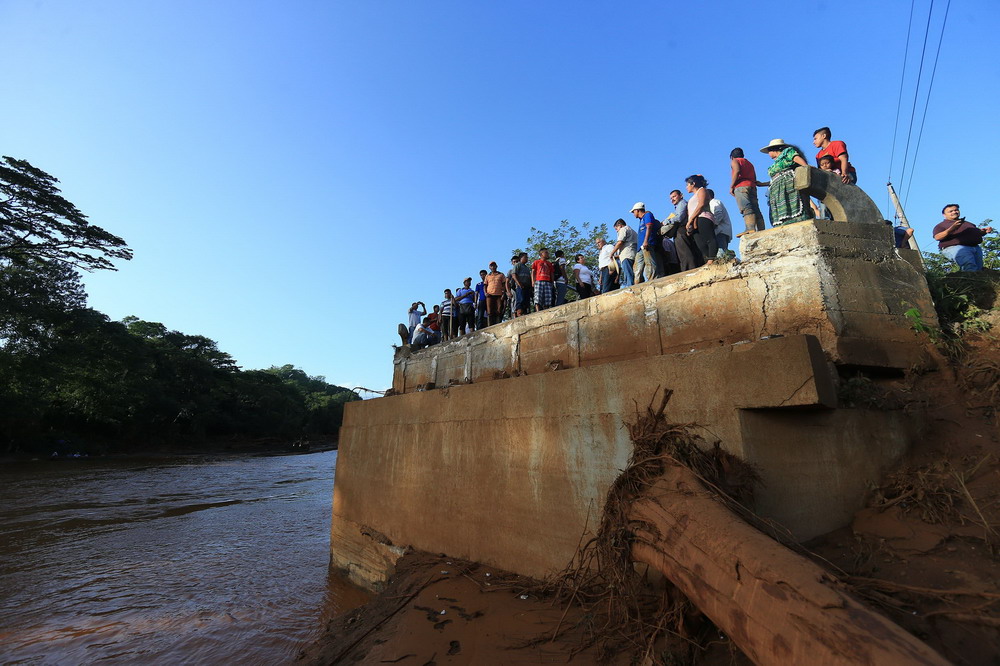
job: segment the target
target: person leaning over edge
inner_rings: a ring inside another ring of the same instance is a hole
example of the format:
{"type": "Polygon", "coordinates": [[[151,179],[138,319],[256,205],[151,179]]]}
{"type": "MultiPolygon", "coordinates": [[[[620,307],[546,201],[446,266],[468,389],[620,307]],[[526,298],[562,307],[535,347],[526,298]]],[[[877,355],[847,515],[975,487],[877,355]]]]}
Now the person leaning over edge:
{"type": "Polygon", "coordinates": [[[979,228],[961,217],[959,204],[948,204],[941,209],[945,219],[933,228],[933,238],[939,242],[939,251],[957,264],[961,271],[978,271],[983,269],[983,256],[981,244],[985,234],[995,232],[992,227],[979,228]]]}
{"type": "Polygon", "coordinates": [[[736,236],[738,237],[765,229],[764,219],[760,209],[757,193],[757,182],[755,168],[751,162],[745,158],[743,149],[738,147],[731,151],[730,155],[731,165],[731,182],[730,193],[736,200],[738,209],[745,222],[745,230],[736,236]]]}

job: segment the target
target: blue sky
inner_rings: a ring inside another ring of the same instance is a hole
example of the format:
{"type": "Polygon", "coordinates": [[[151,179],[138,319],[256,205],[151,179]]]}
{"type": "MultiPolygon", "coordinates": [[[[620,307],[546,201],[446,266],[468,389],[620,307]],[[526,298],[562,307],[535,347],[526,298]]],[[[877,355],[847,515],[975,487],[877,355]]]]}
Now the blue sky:
{"type": "MultiPolygon", "coordinates": [[[[755,151],[776,136],[810,149],[812,130],[827,124],[848,146],[862,186],[885,211],[889,164],[922,248],[931,248],[930,231],[945,203],[958,202],[969,219],[998,218],[992,142],[1000,125],[1000,65],[995,52],[1000,6],[995,0],[957,0],[952,4],[917,161],[913,162],[917,127],[910,142],[910,190],[899,177],[930,0],[916,0],[895,157],[892,146],[910,3],[890,1],[664,3],[397,1],[263,3],[263,2],[0,1],[0,25],[7,61],[0,117],[1,152],[28,161],[61,179],[64,194],[97,224],[127,239],[136,256],[117,271],[85,276],[91,305],[116,319],[131,315],[213,338],[246,369],[291,363],[340,385],[387,388],[395,330],[413,299],[431,302],[494,259],[503,265],[533,226],[550,230],[561,220],[611,223],[641,199],[661,218],[668,212],[668,193],[694,172],[726,192],[729,150],[741,145],[763,175],[769,158],[755,151]]],[[[947,0],[935,0],[916,118],[918,125],[947,0]]]]}

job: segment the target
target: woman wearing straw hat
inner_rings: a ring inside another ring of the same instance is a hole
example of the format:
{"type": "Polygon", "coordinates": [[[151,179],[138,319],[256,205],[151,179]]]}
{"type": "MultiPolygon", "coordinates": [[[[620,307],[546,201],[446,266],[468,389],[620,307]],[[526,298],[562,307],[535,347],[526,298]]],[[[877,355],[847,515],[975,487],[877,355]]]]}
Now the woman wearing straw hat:
{"type": "Polygon", "coordinates": [[[809,167],[801,151],[793,145],[788,144],[781,139],[775,139],[759,151],[768,154],[774,161],[767,171],[772,179],[768,182],[761,182],[756,185],[769,187],[769,203],[772,227],[812,219],[813,215],[808,196],[796,190],[794,183],[794,171],[797,166],[809,167]]]}

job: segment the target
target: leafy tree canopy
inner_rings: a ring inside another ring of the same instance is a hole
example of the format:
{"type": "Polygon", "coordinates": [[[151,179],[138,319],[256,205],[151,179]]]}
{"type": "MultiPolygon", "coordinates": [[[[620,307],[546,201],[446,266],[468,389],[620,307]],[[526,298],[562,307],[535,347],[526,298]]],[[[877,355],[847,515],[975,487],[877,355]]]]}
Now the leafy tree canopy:
{"type": "Polygon", "coordinates": [[[575,254],[583,254],[589,263],[594,263],[597,256],[597,251],[595,243],[598,238],[609,238],[608,225],[603,223],[596,223],[584,222],[580,228],[570,224],[568,220],[562,220],[556,228],[551,231],[546,231],[533,227],[523,250],[519,248],[512,251],[513,256],[523,251],[528,253],[531,259],[536,258],[540,249],[545,246],[553,257],[556,250],[563,250],[567,259],[571,262],[575,254]]]}
{"type": "Polygon", "coordinates": [[[111,259],[129,260],[134,255],[123,239],[87,222],[87,217],[70,202],[61,196],[57,179],[26,161],[4,156],[0,161],[0,260],[9,261],[24,258],[63,263],[88,271],[99,269],[116,270],[111,259]]]}

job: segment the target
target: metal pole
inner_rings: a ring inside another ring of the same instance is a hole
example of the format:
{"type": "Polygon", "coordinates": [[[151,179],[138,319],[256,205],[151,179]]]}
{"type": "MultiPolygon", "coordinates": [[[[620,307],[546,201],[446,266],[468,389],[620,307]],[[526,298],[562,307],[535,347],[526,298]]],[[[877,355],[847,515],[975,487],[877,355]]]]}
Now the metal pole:
{"type": "MultiPolygon", "coordinates": [[[[901,225],[906,228],[912,228],[907,219],[897,195],[891,182],[887,183],[889,196],[894,206],[901,225]]],[[[918,252],[918,256],[920,257],[921,265],[923,265],[923,259],[914,234],[910,236],[908,240],[909,248],[918,252]]]]}

